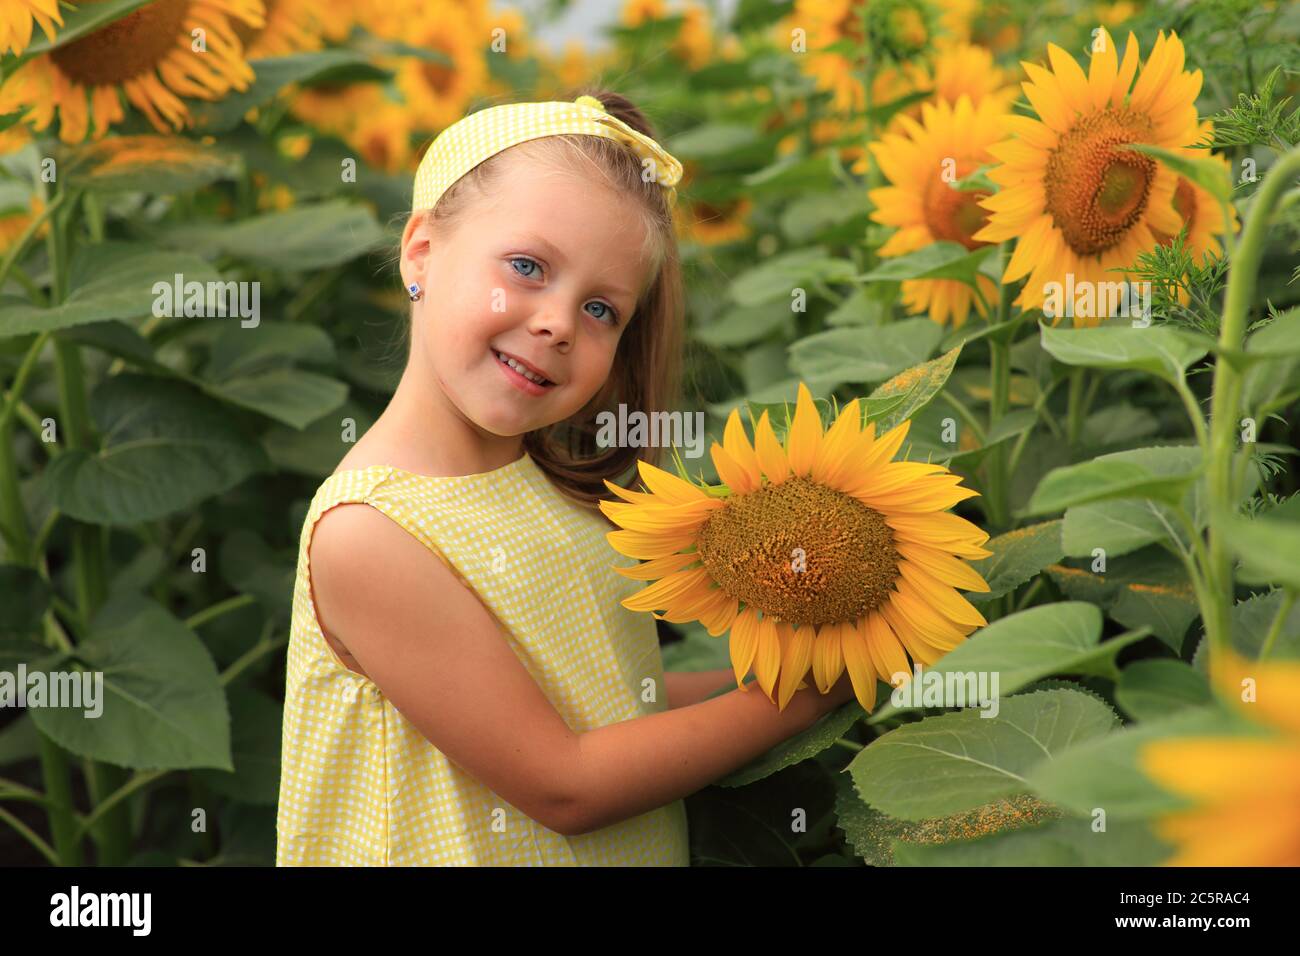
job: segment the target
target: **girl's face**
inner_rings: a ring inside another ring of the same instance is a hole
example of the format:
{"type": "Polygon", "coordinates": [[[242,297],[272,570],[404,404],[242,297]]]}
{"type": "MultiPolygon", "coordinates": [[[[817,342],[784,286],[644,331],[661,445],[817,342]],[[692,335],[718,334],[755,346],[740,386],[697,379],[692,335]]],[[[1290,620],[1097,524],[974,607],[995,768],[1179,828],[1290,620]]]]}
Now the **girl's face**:
{"type": "Polygon", "coordinates": [[[409,225],[404,237],[402,263],[403,283],[419,282],[425,293],[413,313],[412,358],[422,360],[460,416],[482,433],[512,437],[566,419],[584,407],[607,381],[621,336],[632,317],[648,265],[640,256],[645,228],[623,199],[601,183],[545,171],[507,156],[499,190],[470,210],[452,235],[435,236],[426,225],[409,225]],[[550,384],[533,385],[501,360],[504,354],[542,375],[550,384]]]}

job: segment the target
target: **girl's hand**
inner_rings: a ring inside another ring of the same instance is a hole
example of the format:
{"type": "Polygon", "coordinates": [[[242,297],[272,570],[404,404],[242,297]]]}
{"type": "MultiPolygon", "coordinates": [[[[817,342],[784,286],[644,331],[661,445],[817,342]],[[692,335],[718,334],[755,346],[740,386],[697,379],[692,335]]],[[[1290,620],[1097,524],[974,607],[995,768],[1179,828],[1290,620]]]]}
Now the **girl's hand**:
{"type": "Polygon", "coordinates": [[[804,679],[812,696],[817,701],[819,713],[823,715],[837,709],[844,704],[856,697],[850,677],[846,668],[827,694],[821,694],[817,687],[811,669],[804,679]]]}

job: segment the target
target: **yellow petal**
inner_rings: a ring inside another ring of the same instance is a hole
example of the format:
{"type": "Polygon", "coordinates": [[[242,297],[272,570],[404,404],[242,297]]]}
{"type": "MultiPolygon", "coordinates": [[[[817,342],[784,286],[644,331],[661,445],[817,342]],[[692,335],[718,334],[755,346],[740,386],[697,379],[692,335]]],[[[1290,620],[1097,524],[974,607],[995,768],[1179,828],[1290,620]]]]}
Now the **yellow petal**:
{"type": "Polygon", "coordinates": [[[786,437],[788,461],[793,474],[797,476],[807,476],[811,471],[822,441],[822,427],[819,415],[806,384],[799,382],[795,414],[786,437]]]}
{"type": "Polygon", "coordinates": [[[770,424],[766,409],[762,414],[756,429],[756,453],[763,471],[771,483],[778,484],[789,478],[789,464],[786,453],[777,439],[770,424]]]}
{"type": "Polygon", "coordinates": [[[811,665],[813,644],[815,639],[815,628],[810,624],[803,624],[790,633],[783,649],[778,692],[778,709],[784,710],[811,665]]]}

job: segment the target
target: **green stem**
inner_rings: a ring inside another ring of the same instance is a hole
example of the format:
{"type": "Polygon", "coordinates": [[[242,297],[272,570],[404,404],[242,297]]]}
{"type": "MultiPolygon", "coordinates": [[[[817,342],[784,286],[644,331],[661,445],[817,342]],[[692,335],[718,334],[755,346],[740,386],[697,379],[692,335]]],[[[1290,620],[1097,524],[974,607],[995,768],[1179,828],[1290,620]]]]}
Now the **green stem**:
{"type": "MultiPolygon", "coordinates": [[[[1006,415],[1009,403],[1010,359],[1010,348],[1002,336],[995,334],[989,338],[990,352],[990,404],[988,433],[992,432],[1000,420],[1006,415]]],[[[1008,450],[1005,443],[1000,443],[991,450],[987,459],[988,520],[997,528],[1009,527],[1007,493],[1007,479],[1008,450]]]]}
{"type": "Polygon", "coordinates": [[[1271,625],[1268,633],[1261,647],[1259,660],[1264,660],[1269,654],[1297,598],[1297,592],[1288,590],[1285,594],[1281,605],[1271,625]]]}
{"type": "Polygon", "coordinates": [[[0,819],[8,824],[42,854],[53,866],[58,866],[63,862],[59,853],[17,818],[4,809],[0,807],[0,819]]]}
{"type": "Polygon", "coordinates": [[[1084,401],[1085,369],[1081,367],[1075,367],[1070,370],[1067,411],[1067,443],[1072,450],[1077,444],[1081,435],[1086,410],[1084,401]]]}
{"type": "Polygon", "coordinates": [[[83,865],[76,817],[72,809],[73,805],[68,757],[66,752],[44,734],[38,731],[38,743],[44,788],[47,799],[46,812],[56,857],[53,862],[57,865],[76,866],[83,865]]]}
{"type": "Polygon", "coordinates": [[[1198,444],[1203,448],[1207,447],[1208,436],[1203,414],[1197,401],[1181,374],[1175,381],[1174,386],[1183,402],[1185,408],[1191,421],[1198,444]]]}
{"type": "Polygon", "coordinates": [[[196,630],[205,624],[229,612],[236,610],[241,607],[254,603],[255,599],[251,594],[243,594],[227,599],[202,610],[193,615],[185,621],[186,627],[192,630],[196,630]]]}
{"type": "MultiPolygon", "coordinates": [[[[1236,413],[1240,404],[1241,376],[1230,362],[1219,360],[1215,364],[1207,466],[1208,497],[1213,506],[1209,530],[1208,564],[1205,570],[1210,606],[1202,608],[1212,661],[1228,648],[1230,639],[1230,610],[1234,600],[1233,569],[1222,531],[1223,522],[1235,518],[1237,490],[1234,486],[1233,464],[1236,453],[1236,413]]],[[[1294,148],[1278,160],[1269,171],[1257,193],[1230,266],[1219,343],[1224,350],[1241,349],[1271,215],[1281,195],[1300,173],[1300,148],[1294,148]]]]}

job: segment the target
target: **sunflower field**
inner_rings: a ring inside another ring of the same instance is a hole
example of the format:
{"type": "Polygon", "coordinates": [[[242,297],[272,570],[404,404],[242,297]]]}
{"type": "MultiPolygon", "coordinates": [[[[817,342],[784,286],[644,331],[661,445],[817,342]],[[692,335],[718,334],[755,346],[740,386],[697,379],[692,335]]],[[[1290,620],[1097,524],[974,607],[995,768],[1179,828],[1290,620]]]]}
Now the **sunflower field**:
{"type": "Polygon", "coordinates": [[[626,0],[603,48],[549,48],[535,32],[569,5],[557,0],[527,12],[477,0],[5,0],[0,30],[0,863],[19,865],[268,865],[274,862],[285,659],[300,531],[314,490],[383,410],[404,365],[399,339],[408,301],[393,263],[419,157],[438,131],[485,104],[614,90],[642,108],[684,170],[675,213],[688,294],[685,413],[706,413],[708,454],[642,470],[605,502],[612,552],[644,561],[626,572],[646,585],[624,604],[658,618],[667,670],[729,670],[784,708],[801,682],[827,689],[847,672],[857,698],[758,760],[687,799],[693,864],[717,866],[1072,865],[1300,865],[1300,428],[1300,5],[1282,0],[741,0],[730,4],[626,0]],[[18,702],[18,672],[102,673],[102,714],[18,702]]]}

